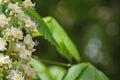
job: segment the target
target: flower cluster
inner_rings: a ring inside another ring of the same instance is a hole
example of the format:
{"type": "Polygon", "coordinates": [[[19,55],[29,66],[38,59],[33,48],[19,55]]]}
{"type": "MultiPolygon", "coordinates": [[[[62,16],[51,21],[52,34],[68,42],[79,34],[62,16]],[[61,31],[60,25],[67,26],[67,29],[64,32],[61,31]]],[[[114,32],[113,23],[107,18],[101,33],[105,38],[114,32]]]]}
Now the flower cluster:
{"type": "Polygon", "coordinates": [[[30,80],[36,77],[36,75],[34,69],[31,68],[30,64],[29,64],[32,58],[32,54],[35,50],[34,47],[36,44],[36,43],[32,38],[32,34],[36,33],[37,31],[37,26],[35,22],[29,16],[24,13],[24,9],[33,9],[35,5],[35,4],[32,3],[31,0],[26,0],[21,4],[17,3],[19,2],[14,2],[11,0],[0,0],[0,5],[4,8],[0,15],[0,29],[1,31],[0,36],[1,34],[0,41],[0,74],[1,72],[4,76],[3,78],[10,80],[30,80]]]}

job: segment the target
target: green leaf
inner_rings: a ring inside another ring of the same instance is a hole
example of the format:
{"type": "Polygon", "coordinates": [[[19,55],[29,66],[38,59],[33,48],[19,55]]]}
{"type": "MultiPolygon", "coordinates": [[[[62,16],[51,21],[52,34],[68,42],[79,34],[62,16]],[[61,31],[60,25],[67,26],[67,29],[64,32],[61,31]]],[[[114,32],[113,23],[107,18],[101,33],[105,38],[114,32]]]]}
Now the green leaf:
{"type": "MultiPolygon", "coordinates": [[[[47,39],[50,43],[54,45],[61,54],[63,56],[69,60],[70,61],[72,61],[72,57],[73,58],[77,61],[79,62],[80,60],[79,54],[76,47],[70,39],[62,28],[54,19],[50,17],[45,17],[47,18],[42,19],[38,13],[36,11],[32,10],[24,10],[26,14],[30,16],[31,18],[37,22],[38,26],[38,30],[43,37],[45,37],[45,39],[47,39]],[[46,25],[45,23],[46,21],[46,25]]],[[[22,0],[16,0],[20,2],[22,0]]]]}
{"type": "Polygon", "coordinates": [[[35,37],[41,36],[40,32],[37,32],[33,34],[32,35],[33,39],[35,37]]]}
{"type": "Polygon", "coordinates": [[[63,78],[63,80],[109,80],[102,72],[98,70],[93,66],[89,63],[83,63],[81,64],[76,65],[72,67],[71,67],[63,78]]]}
{"type": "Polygon", "coordinates": [[[62,80],[62,78],[64,75],[66,71],[64,68],[57,66],[51,66],[47,69],[49,69],[49,71],[54,79],[55,80],[62,80]],[[59,75],[59,76],[58,77],[58,75],[59,75]]]}
{"type": "Polygon", "coordinates": [[[69,60],[71,61],[73,57],[76,61],[80,62],[78,61],[80,61],[79,53],[76,47],[66,33],[63,29],[58,23],[56,20],[51,17],[47,17],[43,18],[43,19],[48,26],[49,30],[50,30],[51,34],[56,41],[58,43],[59,47],[57,47],[57,49],[61,54],[63,56],[69,60]]]}
{"type": "Polygon", "coordinates": [[[2,14],[3,10],[3,6],[4,5],[0,4],[0,14],[2,14]]]}
{"type": "Polygon", "coordinates": [[[34,69],[36,72],[39,78],[39,80],[54,80],[51,76],[51,75],[46,67],[39,61],[35,59],[32,59],[30,65],[31,63],[31,65],[34,69]]]}
{"type": "Polygon", "coordinates": [[[3,77],[4,77],[2,72],[1,74],[0,72],[0,78],[3,77]]]}

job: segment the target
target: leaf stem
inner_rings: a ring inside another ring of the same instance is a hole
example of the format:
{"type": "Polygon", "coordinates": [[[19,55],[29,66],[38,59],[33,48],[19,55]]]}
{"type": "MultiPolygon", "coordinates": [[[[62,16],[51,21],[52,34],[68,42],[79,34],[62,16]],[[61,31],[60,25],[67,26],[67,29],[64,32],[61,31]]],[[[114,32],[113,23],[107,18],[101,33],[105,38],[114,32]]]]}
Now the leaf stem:
{"type": "MultiPolygon", "coordinates": [[[[37,59],[38,59],[43,62],[50,64],[62,66],[66,67],[70,67],[74,65],[75,64],[65,63],[54,61],[43,59],[37,57],[37,59]]],[[[36,58],[36,57],[37,56],[33,57],[36,58]]]]}
{"type": "Polygon", "coordinates": [[[12,36],[10,36],[9,43],[8,51],[7,54],[10,55],[11,55],[12,45],[12,36]]]}

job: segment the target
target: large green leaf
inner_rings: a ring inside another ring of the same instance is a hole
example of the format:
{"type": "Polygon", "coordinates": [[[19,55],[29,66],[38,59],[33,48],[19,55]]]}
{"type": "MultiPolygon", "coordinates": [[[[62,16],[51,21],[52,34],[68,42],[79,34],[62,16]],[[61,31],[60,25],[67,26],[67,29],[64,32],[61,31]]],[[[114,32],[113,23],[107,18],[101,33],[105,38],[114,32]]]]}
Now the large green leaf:
{"type": "Polygon", "coordinates": [[[93,66],[89,63],[81,63],[83,64],[79,64],[74,66],[70,68],[64,77],[63,80],[109,80],[102,72],[98,70],[93,66]]]}
{"type": "MultiPolygon", "coordinates": [[[[80,59],[79,54],[74,44],[73,43],[62,28],[54,19],[50,17],[45,17],[47,18],[42,19],[38,13],[34,10],[26,10],[28,9],[24,10],[26,14],[30,16],[31,18],[37,22],[38,26],[38,30],[42,36],[46,38],[50,43],[54,45],[61,54],[62,55],[70,61],[72,60],[73,57],[76,61],[78,61],[79,63],[80,59]]],[[[16,0],[20,3],[21,0],[16,0]]]]}
{"type": "Polygon", "coordinates": [[[31,64],[34,69],[36,72],[39,78],[39,80],[54,80],[46,67],[39,61],[35,59],[32,59],[30,64],[31,64]]]}
{"type": "Polygon", "coordinates": [[[47,69],[49,69],[49,71],[54,79],[55,80],[61,80],[64,75],[66,71],[64,68],[57,66],[51,66],[47,69]],[[58,75],[59,75],[59,76],[58,77],[58,75]]]}
{"type": "Polygon", "coordinates": [[[76,61],[80,62],[78,61],[80,61],[79,53],[76,47],[66,33],[63,29],[58,23],[56,20],[51,17],[47,17],[43,18],[43,19],[48,26],[49,29],[53,37],[56,41],[58,43],[59,47],[57,47],[58,50],[61,54],[62,55],[67,58],[67,59],[71,61],[73,57],[76,61]]]}

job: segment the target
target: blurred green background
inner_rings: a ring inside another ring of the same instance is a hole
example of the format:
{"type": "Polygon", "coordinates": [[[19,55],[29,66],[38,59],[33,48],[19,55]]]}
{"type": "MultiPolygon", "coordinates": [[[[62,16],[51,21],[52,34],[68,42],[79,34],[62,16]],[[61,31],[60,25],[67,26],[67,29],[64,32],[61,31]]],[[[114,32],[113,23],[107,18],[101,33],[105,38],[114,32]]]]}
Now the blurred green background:
{"type": "MultiPolygon", "coordinates": [[[[90,62],[95,65],[98,69],[102,70],[110,79],[111,80],[120,80],[120,41],[120,0],[33,0],[36,4],[35,8],[38,13],[43,17],[47,16],[51,16],[55,18],[62,26],[68,34],[73,41],[77,47],[80,53],[82,60],[82,62],[90,62]]],[[[38,38],[39,42],[39,47],[37,47],[37,55],[38,55],[42,58],[50,60],[55,60],[61,62],[68,62],[67,60],[60,56],[53,46],[47,41],[44,38],[40,37],[42,38],[38,38]]]]}

